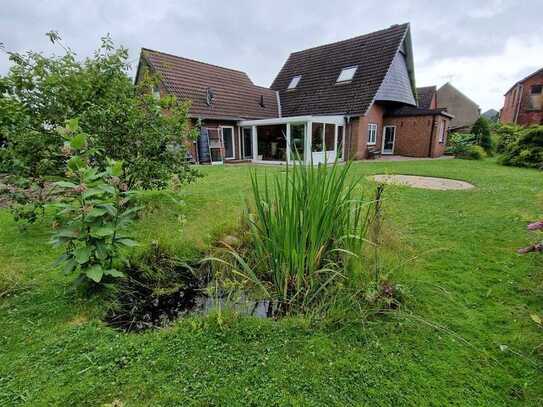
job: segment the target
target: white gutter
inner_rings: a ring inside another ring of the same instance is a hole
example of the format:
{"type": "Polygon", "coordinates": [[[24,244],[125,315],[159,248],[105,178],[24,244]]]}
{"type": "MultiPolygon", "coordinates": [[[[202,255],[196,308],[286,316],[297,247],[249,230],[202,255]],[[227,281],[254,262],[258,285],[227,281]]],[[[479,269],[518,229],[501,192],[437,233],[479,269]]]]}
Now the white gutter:
{"type": "Polygon", "coordinates": [[[300,116],[284,117],[268,119],[248,120],[243,120],[237,123],[242,126],[255,126],[272,125],[302,122],[308,122],[310,121],[320,123],[325,123],[341,125],[344,123],[344,115],[330,116],[315,116],[307,115],[305,116],[300,116]]]}
{"type": "Polygon", "coordinates": [[[276,95],[278,110],[278,117],[282,117],[282,112],[281,105],[280,96],[278,91],[275,91],[276,95]]]}

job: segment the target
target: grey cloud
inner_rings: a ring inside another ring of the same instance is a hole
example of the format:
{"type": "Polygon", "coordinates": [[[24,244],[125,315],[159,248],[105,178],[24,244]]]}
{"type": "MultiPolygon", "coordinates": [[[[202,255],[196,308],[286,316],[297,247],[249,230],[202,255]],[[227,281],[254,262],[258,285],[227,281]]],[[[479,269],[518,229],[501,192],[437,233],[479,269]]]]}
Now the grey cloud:
{"type": "MultiPolygon", "coordinates": [[[[129,48],[132,61],[136,62],[141,46],[243,70],[259,85],[269,85],[290,52],[325,43],[339,40],[389,26],[394,23],[411,22],[417,72],[425,72],[438,61],[459,58],[475,58],[487,55],[501,55],[508,39],[538,38],[543,44],[543,33],[540,29],[540,17],[543,13],[543,2],[539,0],[481,0],[477,1],[425,0],[385,1],[381,0],[353,1],[223,1],[125,1],[87,0],[74,2],[65,0],[38,1],[19,0],[2,2],[0,10],[0,40],[9,50],[20,51],[31,49],[52,53],[54,49],[43,34],[52,29],[59,30],[64,40],[81,56],[90,55],[97,45],[100,37],[109,32],[116,42],[129,48]]],[[[490,102],[498,108],[503,90],[511,84],[491,87],[501,89],[490,102]]],[[[0,75],[7,72],[9,63],[5,55],[0,54],[0,75]]],[[[418,82],[424,85],[449,73],[428,78],[418,76],[418,82]]],[[[516,61],[518,73],[531,69],[533,63],[523,66],[521,61],[516,61]]],[[[466,90],[477,99],[478,89],[466,90]]],[[[507,74],[504,81],[513,80],[507,74]]]]}

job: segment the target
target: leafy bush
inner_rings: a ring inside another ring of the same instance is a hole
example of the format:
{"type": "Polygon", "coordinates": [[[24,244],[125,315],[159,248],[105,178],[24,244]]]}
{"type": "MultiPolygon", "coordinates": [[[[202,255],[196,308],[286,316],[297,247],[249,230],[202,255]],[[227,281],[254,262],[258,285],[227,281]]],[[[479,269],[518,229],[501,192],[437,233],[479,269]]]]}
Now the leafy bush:
{"type": "Polygon", "coordinates": [[[35,179],[29,179],[22,177],[13,175],[6,178],[7,185],[0,185],[0,196],[7,201],[15,222],[20,222],[20,226],[23,228],[27,225],[36,222],[40,216],[44,216],[46,204],[50,202],[54,197],[53,188],[41,178],[35,179]]]}
{"type": "Polygon", "coordinates": [[[473,125],[471,133],[475,135],[477,140],[477,144],[483,148],[484,152],[488,155],[492,155],[493,151],[493,144],[491,134],[491,127],[490,123],[486,118],[481,116],[473,125]]]}
{"type": "Polygon", "coordinates": [[[65,163],[64,157],[59,152],[64,139],[54,130],[72,117],[79,117],[81,130],[95,135],[94,146],[104,154],[96,157],[97,163],[103,170],[107,165],[106,157],[124,162],[123,176],[131,186],[147,189],[166,187],[171,176],[176,175],[181,182],[191,181],[197,173],[186,160],[186,140],[195,137],[195,130],[190,129],[187,113],[190,104],[178,102],[174,97],[154,98],[149,91],[160,79],[147,75],[138,87],[134,86],[129,76],[128,51],[124,47],[116,48],[109,37],[102,38],[101,44],[93,57],[80,61],[71,49],[63,46],[57,33],[50,32],[49,37],[53,43],[61,45],[65,51],[64,55],[48,57],[36,52],[23,54],[8,52],[12,65],[8,74],[0,79],[0,140],[5,146],[1,156],[6,171],[30,178],[62,174],[65,163]]]}
{"type": "Polygon", "coordinates": [[[80,274],[78,281],[89,279],[96,283],[102,282],[105,277],[119,277],[123,275],[120,269],[125,259],[121,251],[122,247],[132,247],[137,244],[127,236],[127,230],[131,223],[132,217],[139,208],[135,207],[129,208],[131,194],[127,190],[127,186],[121,182],[122,162],[109,160],[105,171],[98,170],[92,157],[93,150],[88,145],[89,136],[80,131],[77,120],[71,120],[65,129],[61,132],[67,141],[64,147],[64,152],[71,157],[67,162],[67,180],[55,183],[65,197],[64,201],[53,205],[57,210],[56,216],[58,224],[51,243],[65,248],[65,252],[58,260],[58,264],[62,264],[65,273],[76,271],[80,274]]]}
{"type": "Polygon", "coordinates": [[[458,158],[470,160],[479,160],[484,159],[486,155],[485,151],[481,146],[477,145],[471,145],[473,146],[469,146],[464,150],[459,152],[457,156],[458,158]]]}
{"type": "Polygon", "coordinates": [[[500,157],[499,162],[504,165],[536,168],[543,169],[543,126],[534,126],[525,130],[513,141],[508,144],[502,156],[500,157]]]}
{"type": "Polygon", "coordinates": [[[517,141],[520,137],[525,129],[523,127],[513,124],[497,124],[494,129],[494,135],[496,139],[496,151],[499,155],[505,153],[509,145],[517,141]]]}
{"type": "Polygon", "coordinates": [[[484,151],[477,143],[477,136],[473,134],[457,133],[452,133],[448,138],[448,146],[446,152],[453,155],[457,158],[466,159],[472,159],[476,160],[481,159],[486,155],[484,151]]]}

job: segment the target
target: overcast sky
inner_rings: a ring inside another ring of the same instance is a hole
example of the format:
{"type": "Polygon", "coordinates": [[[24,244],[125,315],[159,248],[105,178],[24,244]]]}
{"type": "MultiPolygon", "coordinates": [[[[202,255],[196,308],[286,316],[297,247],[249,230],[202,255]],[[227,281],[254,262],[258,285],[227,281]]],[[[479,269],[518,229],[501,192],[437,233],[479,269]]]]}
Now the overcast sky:
{"type": "MultiPolygon", "coordinates": [[[[269,86],[290,52],[356,36],[398,23],[410,22],[414,44],[415,69],[417,86],[440,85],[449,81],[479,104],[483,110],[501,107],[504,92],[517,80],[543,66],[543,0],[431,0],[282,1],[211,1],[67,0],[0,0],[0,40],[9,51],[35,50],[50,53],[63,51],[50,45],[44,33],[51,30],[59,31],[65,43],[83,57],[91,54],[104,34],[110,33],[115,42],[129,48],[131,57],[136,66],[140,48],[145,47],[245,71],[257,85],[269,86]]],[[[0,57],[0,74],[5,74],[9,68],[8,58],[2,53],[0,57]]]]}

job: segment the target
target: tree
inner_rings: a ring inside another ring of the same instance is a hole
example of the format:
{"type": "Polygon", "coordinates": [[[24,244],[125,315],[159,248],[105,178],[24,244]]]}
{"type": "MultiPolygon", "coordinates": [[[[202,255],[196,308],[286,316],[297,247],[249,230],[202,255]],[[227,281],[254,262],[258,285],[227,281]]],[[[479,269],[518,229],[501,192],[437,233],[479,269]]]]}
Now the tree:
{"type": "Polygon", "coordinates": [[[481,115],[474,124],[472,128],[472,134],[476,135],[477,139],[477,144],[481,146],[485,151],[488,155],[492,155],[493,149],[493,145],[491,135],[491,129],[489,121],[481,115]]]}
{"type": "Polygon", "coordinates": [[[187,161],[185,144],[187,140],[196,136],[195,130],[191,130],[188,115],[189,102],[180,102],[173,97],[155,98],[149,91],[158,78],[150,75],[136,88],[129,76],[128,52],[126,48],[116,47],[109,36],[102,38],[100,46],[92,57],[80,61],[71,49],[63,45],[58,33],[51,31],[48,35],[52,43],[62,47],[64,55],[47,57],[37,52],[18,53],[7,52],[12,63],[9,73],[0,79],[0,140],[4,140],[5,146],[1,152],[5,170],[33,178],[61,174],[67,158],[59,153],[64,141],[56,131],[56,127],[62,127],[69,118],[78,117],[80,129],[85,132],[95,134],[95,146],[100,153],[94,158],[103,169],[107,164],[105,157],[124,161],[123,175],[132,187],[147,188],[164,188],[173,174],[181,181],[191,181],[196,174],[187,161]]]}
{"type": "Polygon", "coordinates": [[[90,136],[81,131],[77,119],[69,120],[65,128],[59,128],[59,134],[65,141],[63,152],[68,158],[66,165],[66,179],[55,184],[62,192],[64,199],[60,202],[53,205],[56,209],[57,227],[51,242],[56,246],[62,246],[65,250],[56,263],[62,264],[64,273],[79,272],[78,281],[91,280],[98,284],[105,278],[109,279],[123,276],[121,269],[126,261],[121,248],[134,247],[137,243],[131,239],[127,233],[132,221],[132,217],[141,208],[130,206],[131,194],[126,184],[120,180],[123,162],[109,159],[104,171],[98,169],[93,158],[95,152],[92,145],[90,136]]]}

